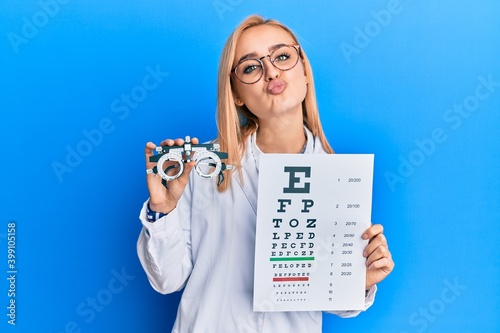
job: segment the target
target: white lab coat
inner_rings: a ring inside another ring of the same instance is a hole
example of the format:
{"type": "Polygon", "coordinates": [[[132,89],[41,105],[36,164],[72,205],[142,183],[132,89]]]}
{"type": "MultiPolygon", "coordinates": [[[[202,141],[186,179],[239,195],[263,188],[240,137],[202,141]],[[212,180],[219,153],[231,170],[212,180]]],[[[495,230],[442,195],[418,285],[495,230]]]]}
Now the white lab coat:
{"type": "MultiPolygon", "coordinates": [[[[137,245],[139,259],[153,288],[164,295],[184,288],[175,323],[172,333],[265,333],[288,332],[320,333],[322,328],[322,313],[318,311],[310,312],[256,312],[252,311],[256,210],[257,210],[258,158],[261,153],[256,145],[253,136],[248,139],[246,152],[242,160],[243,183],[236,172],[233,176],[232,186],[222,193],[217,192],[215,181],[198,176],[195,172],[191,173],[189,182],[176,208],[166,216],[153,223],[147,222],[145,204],[139,216],[143,226],[137,245]]],[[[308,139],[305,153],[325,153],[320,142],[307,130],[308,139]]],[[[376,289],[375,285],[369,290],[365,303],[365,310],[372,304],[376,289]]],[[[333,313],[343,317],[354,317],[361,311],[342,311],[333,313]]]]}

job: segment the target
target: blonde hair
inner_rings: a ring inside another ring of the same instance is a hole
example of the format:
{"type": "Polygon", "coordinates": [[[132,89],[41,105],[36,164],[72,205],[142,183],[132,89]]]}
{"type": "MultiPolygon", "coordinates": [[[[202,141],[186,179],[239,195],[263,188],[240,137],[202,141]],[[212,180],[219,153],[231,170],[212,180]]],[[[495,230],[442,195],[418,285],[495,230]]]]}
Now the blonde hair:
{"type": "MultiPolygon", "coordinates": [[[[221,151],[227,152],[229,156],[227,163],[241,170],[241,159],[245,150],[246,138],[257,130],[259,123],[258,119],[245,105],[239,106],[235,104],[233,92],[231,72],[235,54],[236,46],[243,32],[249,28],[261,25],[268,25],[280,28],[288,32],[296,44],[299,44],[298,40],[291,30],[276,20],[266,20],[258,15],[252,15],[243,21],[233,32],[229,37],[223,49],[219,64],[217,99],[217,116],[218,138],[221,151]]],[[[313,80],[312,67],[302,47],[299,48],[300,56],[303,62],[305,73],[308,79],[307,92],[303,103],[303,118],[304,124],[321,143],[328,153],[334,153],[325,136],[320,121],[313,80]]],[[[221,193],[231,185],[233,172],[226,171],[225,179],[218,188],[221,193]]]]}

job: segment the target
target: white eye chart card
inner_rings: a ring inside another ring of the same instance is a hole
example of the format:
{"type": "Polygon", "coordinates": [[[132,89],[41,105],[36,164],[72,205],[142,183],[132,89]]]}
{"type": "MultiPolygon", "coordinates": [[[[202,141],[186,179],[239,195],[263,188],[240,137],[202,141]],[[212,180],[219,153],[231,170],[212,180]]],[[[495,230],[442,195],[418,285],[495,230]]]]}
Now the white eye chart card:
{"type": "Polygon", "coordinates": [[[365,259],[361,254],[368,242],[360,237],[371,224],[372,191],[374,154],[262,154],[260,158],[254,280],[254,311],[305,311],[360,310],[364,309],[366,274],[365,259]]]}

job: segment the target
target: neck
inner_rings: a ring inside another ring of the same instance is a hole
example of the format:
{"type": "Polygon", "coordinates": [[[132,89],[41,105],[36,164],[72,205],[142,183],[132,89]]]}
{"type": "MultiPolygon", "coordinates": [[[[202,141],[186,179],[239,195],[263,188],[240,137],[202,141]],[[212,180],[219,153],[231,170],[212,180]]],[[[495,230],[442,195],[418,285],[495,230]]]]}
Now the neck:
{"type": "Polygon", "coordinates": [[[292,123],[276,121],[272,126],[266,126],[266,124],[260,124],[256,135],[256,142],[261,151],[265,153],[300,153],[303,149],[307,139],[306,138],[302,121],[298,122],[296,121],[292,123]]]}

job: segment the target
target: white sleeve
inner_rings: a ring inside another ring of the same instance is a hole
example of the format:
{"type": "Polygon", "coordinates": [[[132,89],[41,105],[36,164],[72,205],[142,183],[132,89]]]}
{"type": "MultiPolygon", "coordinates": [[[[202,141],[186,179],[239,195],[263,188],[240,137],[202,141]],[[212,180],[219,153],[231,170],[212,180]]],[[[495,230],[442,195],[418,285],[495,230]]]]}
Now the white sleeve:
{"type": "MultiPolygon", "coordinates": [[[[191,251],[190,220],[191,212],[190,201],[183,195],[176,208],[167,215],[152,223],[147,220],[146,208],[149,200],[144,203],[139,217],[143,226],[137,244],[137,250],[139,259],[147,275],[149,281],[153,288],[160,293],[165,294],[171,293],[182,289],[191,273],[193,265],[191,251]]],[[[190,191],[187,187],[184,194],[190,191]]]]}
{"type": "Polygon", "coordinates": [[[355,317],[363,311],[366,311],[373,303],[375,298],[375,294],[377,290],[377,286],[375,285],[373,286],[367,290],[367,293],[365,299],[365,308],[364,310],[360,310],[338,311],[325,311],[328,313],[334,314],[340,317],[344,318],[348,318],[355,317]]]}

